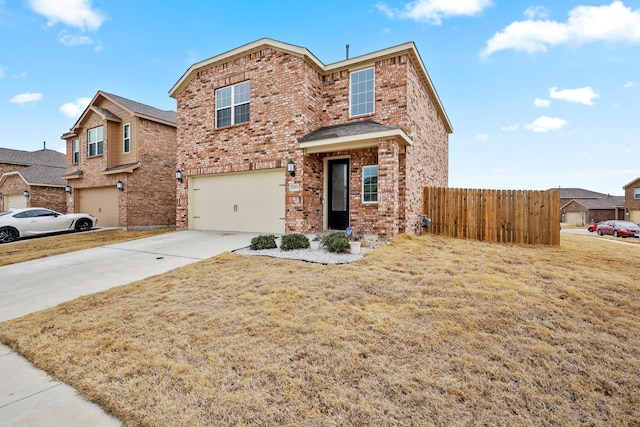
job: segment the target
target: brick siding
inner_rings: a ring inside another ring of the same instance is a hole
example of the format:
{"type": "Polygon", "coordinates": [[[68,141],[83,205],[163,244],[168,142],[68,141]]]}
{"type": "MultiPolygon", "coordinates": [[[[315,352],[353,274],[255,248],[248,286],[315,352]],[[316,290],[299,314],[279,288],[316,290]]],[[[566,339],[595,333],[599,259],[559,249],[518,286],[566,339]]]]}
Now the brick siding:
{"type": "Polygon", "coordinates": [[[337,70],[323,75],[303,58],[268,47],[211,66],[196,73],[176,96],[178,108],[177,160],[186,178],[178,185],[176,225],[180,228],[188,228],[188,177],[193,176],[284,167],[289,159],[296,164],[296,177],[286,176],[286,231],[305,233],[321,231],[325,226],[323,198],[325,194],[324,166],[327,159],[345,156],[350,157],[350,224],[360,232],[377,234],[383,237],[393,237],[399,233],[411,231],[422,208],[423,187],[429,185],[446,186],[448,182],[448,132],[408,55],[403,54],[370,62],[375,70],[375,112],[371,114],[355,117],[349,116],[349,70],[337,70]],[[405,149],[395,140],[381,140],[375,148],[305,155],[298,142],[299,138],[320,127],[366,120],[402,128],[415,144],[405,149]],[[215,90],[247,79],[251,85],[251,122],[219,129],[215,129],[215,90]],[[379,202],[374,205],[361,203],[362,166],[379,164],[379,202]],[[302,191],[290,193],[288,183],[297,183],[302,191]]]}

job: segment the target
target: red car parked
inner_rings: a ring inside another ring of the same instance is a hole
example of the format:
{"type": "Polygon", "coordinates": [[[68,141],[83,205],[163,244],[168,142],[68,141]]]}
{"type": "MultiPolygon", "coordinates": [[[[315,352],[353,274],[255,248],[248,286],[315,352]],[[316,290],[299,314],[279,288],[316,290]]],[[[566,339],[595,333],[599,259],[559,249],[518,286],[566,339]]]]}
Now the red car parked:
{"type": "Polygon", "coordinates": [[[598,222],[597,222],[588,226],[587,230],[590,232],[595,232],[597,230],[597,226],[605,221],[600,221],[598,222]]]}
{"type": "Polygon", "coordinates": [[[604,235],[611,235],[615,237],[633,237],[640,238],[640,227],[632,222],[626,221],[610,220],[602,223],[598,224],[597,229],[597,234],[601,236],[604,235]]]}

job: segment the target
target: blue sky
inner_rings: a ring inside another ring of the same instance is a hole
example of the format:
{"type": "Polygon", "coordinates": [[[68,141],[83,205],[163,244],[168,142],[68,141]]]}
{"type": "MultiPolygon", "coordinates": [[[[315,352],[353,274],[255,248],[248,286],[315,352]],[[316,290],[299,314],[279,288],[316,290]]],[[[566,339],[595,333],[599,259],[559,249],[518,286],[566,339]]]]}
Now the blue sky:
{"type": "Polygon", "coordinates": [[[303,2],[293,1],[85,0],[0,0],[0,147],[32,151],[41,149],[45,140],[48,148],[64,150],[60,135],[69,130],[96,92],[102,90],[163,109],[176,109],[176,103],[167,93],[191,64],[265,37],[307,48],[326,64],[345,59],[345,45],[349,43],[351,58],[410,41],[415,42],[455,130],[450,139],[449,187],[513,189],[544,189],[556,187],[577,187],[622,196],[622,186],[640,176],[640,0],[419,0],[415,1],[383,0],[303,2]]]}

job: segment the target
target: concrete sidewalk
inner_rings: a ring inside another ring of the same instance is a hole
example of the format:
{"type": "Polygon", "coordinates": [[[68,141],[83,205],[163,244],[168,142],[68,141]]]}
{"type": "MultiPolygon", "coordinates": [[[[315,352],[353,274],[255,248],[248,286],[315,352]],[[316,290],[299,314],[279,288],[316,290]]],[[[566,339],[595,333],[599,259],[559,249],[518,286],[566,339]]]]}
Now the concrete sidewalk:
{"type": "MultiPolygon", "coordinates": [[[[211,257],[224,252],[247,246],[257,233],[238,233],[188,230],[46,258],[8,266],[0,267],[0,322],[15,318],[56,305],[75,298],[133,282],[211,257]]],[[[99,407],[79,397],[74,389],[63,383],[55,381],[45,373],[35,368],[25,359],[4,345],[0,345],[0,423],[3,427],[48,426],[120,426],[120,422],[107,414],[99,407]]]]}

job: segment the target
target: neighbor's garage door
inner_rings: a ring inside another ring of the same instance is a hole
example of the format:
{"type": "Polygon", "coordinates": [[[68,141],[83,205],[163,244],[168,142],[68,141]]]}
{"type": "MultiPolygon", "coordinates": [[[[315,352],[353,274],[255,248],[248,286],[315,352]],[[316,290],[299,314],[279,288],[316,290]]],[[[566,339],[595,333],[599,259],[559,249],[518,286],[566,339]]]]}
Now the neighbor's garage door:
{"type": "Polygon", "coordinates": [[[285,227],[285,174],[284,169],[271,169],[273,170],[202,176],[194,177],[191,182],[190,203],[190,224],[189,228],[203,230],[218,230],[275,233],[284,233],[285,227]]]}
{"type": "Polygon", "coordinates": [[[630,221],[636,223],[636,224],[640,224],[640,210],[631,210],[630,213],[630,221]]]}
{"type": "Polygon", "coordinates": [[[75,189],[75,197],[79,199],[77,212],[84,213],[88,213],[98,218],[98,226],[115,227],[119,226],[118,215],[118,189],[114,186],[105,187],[86,189],[75,189]]]}
{"type": "Polygon", "coordinates": [[[575,225],[583,225],[585,224],[584,213],[582,212],[567,212],[565,215],[565,223],[575,225]]]}
{"type": "Polygon", "coordinates": [[[5,210],[13,208],[27,208],[27,200],[21,192],[20,194],[4,195],[4,201],[5,199],[4,206],[5,210]]]}

